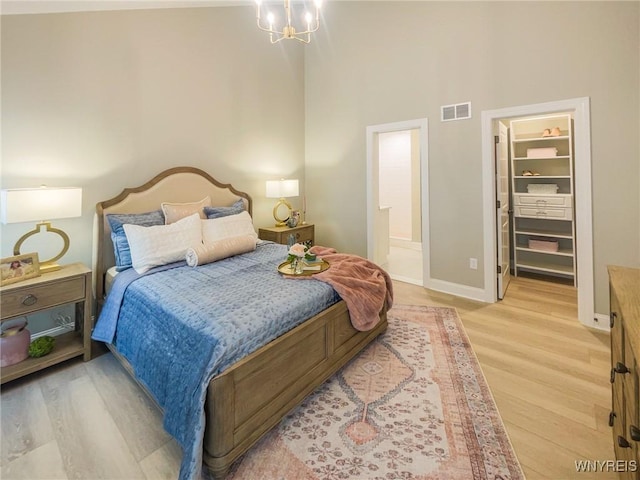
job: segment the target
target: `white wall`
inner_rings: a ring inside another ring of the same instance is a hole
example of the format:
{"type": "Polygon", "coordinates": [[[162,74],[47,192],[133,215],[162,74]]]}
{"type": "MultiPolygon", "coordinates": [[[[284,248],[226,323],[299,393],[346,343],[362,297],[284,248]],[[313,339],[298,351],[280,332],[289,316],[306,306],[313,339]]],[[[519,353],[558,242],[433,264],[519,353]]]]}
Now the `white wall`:
{"type": "MultiPolygon", "coordinates": [[[[148,10],[1,16],[2,157],[1,188],[41,185],[84,187],[83,218],[53,221],[71,235],[71,249],[61,262],[81,261],[91,265],[92,220],[96,202],[116,196],[123,188],[140,185],[167,168],[183,165],[200,167],[215,177],[253,195],[256,225],[271,225],[273,201],[265,198],[265,180],[292,176],[304,181],[304,46],[291,42],[275,46],[256,27],[253,6],[239,7],[148,10]]],[[[2,225],[1,255],[11,255],[13,244],[32,224],[2,225]]],[[[292,199],[293,206],[299,209],[301,199],[292,199]]]]}
{"type": "Polygon", "coordinates": [[[366,256],[366,173],[365,126],[423,117],[429,117],[429,145],[431,276],[436,279],[482,289],[485,264],[470,271],[468,258],[483,258],[481,127],[480,111],[587,96],[591,98],[596,309],[603,314],[608,308],[606,264],[640,265],[640,237],[639,86],[639,2],[339,2],[326,9],[326,27],[306,52],[306,174],[308,181],[308,204],[323,204],[323,211],[314,212],[318,241],[366,256]],[[467,101],[472,103],[473,119],[453,122],[439,122],[440,106],[467,101]],[[327,184],[332,184],[332,195],[326,195],[327,184]]]}

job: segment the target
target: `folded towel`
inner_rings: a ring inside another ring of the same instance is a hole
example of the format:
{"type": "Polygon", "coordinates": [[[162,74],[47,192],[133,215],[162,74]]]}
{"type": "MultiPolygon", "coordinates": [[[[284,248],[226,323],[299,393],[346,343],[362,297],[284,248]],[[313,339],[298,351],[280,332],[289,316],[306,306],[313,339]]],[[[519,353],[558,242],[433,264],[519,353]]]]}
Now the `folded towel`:
{"type": "Polygon", "coordinates": [[[254,236],[248,235],[242,235],[227,238],[213,242],[202,244],[195,248],[189,248],[186,253],[186,261],[189,266],[193,267],[213,262],[239,254],[255,250],[256,246],[256,240],[254,236]]]}

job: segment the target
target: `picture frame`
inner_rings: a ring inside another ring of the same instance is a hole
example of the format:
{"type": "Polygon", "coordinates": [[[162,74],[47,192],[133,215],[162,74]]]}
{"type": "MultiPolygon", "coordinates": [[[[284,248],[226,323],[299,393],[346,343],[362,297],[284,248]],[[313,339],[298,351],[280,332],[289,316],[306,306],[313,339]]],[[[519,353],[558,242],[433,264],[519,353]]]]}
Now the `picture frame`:
{"type": "Polygon", "coordinates": [[[33,252],[0,259],[0,286],[2,286],[18,282],[31,278],[40,276],[40,266],[37,252],[33,252]]]}

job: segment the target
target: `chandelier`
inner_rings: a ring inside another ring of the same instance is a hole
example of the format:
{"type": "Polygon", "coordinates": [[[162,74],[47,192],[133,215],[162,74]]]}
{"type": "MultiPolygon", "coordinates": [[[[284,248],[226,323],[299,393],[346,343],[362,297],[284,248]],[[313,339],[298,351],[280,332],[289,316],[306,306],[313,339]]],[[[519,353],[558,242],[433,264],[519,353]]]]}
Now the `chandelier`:
{"type": "Polygon", "coordinates": [[[262,25],[261,8],[262,0],[256,0],[257,7],[257,24],[258,28],[269,33],[271,44],[277,43],[284,39],[294,39],[307,44],[311,42],[311,33],[317,31],[320,23],[319,20],[321,0],[314,0],[315,8],[315,17],[308,11],[305,13],[304,20],[306,27],[303,31],[299,31],[292,25],[290,0],[284,0],[284,11],[286,19],[285,25],[281,28],[275,25],[275,17],[273,13],[269,12],[267,16],[268,27],[262,25]]]}

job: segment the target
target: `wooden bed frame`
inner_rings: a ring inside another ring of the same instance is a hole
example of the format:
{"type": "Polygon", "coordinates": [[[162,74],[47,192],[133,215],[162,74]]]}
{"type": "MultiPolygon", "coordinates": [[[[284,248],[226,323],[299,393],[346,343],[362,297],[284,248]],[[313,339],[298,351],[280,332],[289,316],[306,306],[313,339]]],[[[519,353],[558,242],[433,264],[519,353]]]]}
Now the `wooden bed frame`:
{"type": "MultiPolygon", "coordinates": [[[[224,478],[235,460],[248,450],[257,440],[277,424],[292,409],[387,328],[386,310],[380,311],[380,321],[374,329],[366,332],[357,331],[352,327],[345,301],[340,301],[241,360],[210,381],[205,407],[206,417],[203,458],[204,463],[215,478],[224,478]]],[[[190,167],[176,167],[161,173],[145,184],[136,188],[128,188],[112,199],[98,203],[96,207],[94,264],[96,296],[98,310],[103,306],[105,295],[105,272],[116,263],[106,213],[142,213],[158,209],[161,202],[196,202],[209,195],[214,206],[229,206],[242,197],[249,213],[252,213],[252,201],[250,196],[216,180],[204,171],[190,167]]],[[[113,346],[107,346],[131,374],[132,368],[113,346]]]]}

